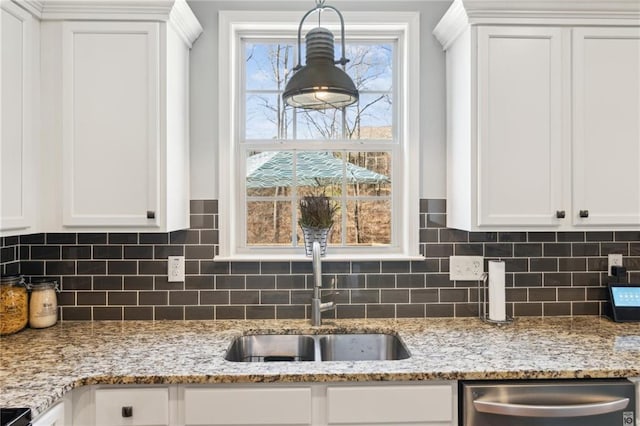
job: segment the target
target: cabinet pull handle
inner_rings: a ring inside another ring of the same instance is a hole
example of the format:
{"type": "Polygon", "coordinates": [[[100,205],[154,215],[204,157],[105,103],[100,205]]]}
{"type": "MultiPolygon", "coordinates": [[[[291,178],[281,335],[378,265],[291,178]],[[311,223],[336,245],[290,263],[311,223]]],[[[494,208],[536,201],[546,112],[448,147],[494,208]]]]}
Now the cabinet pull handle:
{"type": "Polygon", "coordinates": [[[133,416],[133,407],[131,406],[123,406],[122,409],[122,417],[124,418],[128,418],[133,416]]]}
{"type": "Polygon", "coordinates": [[[155,219],[155,211],[147,211],[147,219],[155,219]]]}
{"type": "Polygon", "coordinates": [[[558,210],[556,213],[556,218],[560,219],[564,219],[566,216],[566,212],[563,210],[558,210]]]}
{"type": "Polygon", "coordinates": [[[515,404],[492,401],[473,400],[474,406],[478,412],[494,414],[512,417],[524,416],[538,418],[542,417],[561,418],[580,416],[593,416],[615,412],[623,409],[627,407],[629,403],[629,398],[622,398],[617,400],[587,403],[583,404],[551,405],[515,404]]]}
{"type": "Polygon", "coordinates": [[[588,218],[589,216],[589,211],[587,210],[580,210],[579,213],[579,217],[584,218],[588,218]]]}

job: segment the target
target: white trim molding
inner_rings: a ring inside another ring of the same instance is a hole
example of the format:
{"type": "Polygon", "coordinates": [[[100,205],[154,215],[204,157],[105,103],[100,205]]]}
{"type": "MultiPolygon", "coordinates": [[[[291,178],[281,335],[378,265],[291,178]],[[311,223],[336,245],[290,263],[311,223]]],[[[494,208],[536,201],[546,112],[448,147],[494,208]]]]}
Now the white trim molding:
{"type": "Polygon", "coordinates": [[[42,15],[42,11],[44,6],[44,0],[13,0],[13,2],[30,13],[37,18],[41,19],[42,15]]]}
{"type": "Polygon", "coordinates": [[[94,20],[145,21],[170,22],[184,41],[190,47],[203,31],[202,27],[188,5],[185,0],[11,0],[41,20],[94,20]]]}
{"type": "MultiPolygon", "coordinates": [[[[416,12],[382,12],[361,11],[342,13],[349,24],[348,31],[366,38],[373,28],[380,29],[397,37],[399,54],[398,66],[399,78],[395,90],[400,100],[394,120],[398,127],[401,148],[396,150],[397,158],[397,184],[393,188],[393,213],[392,232],[397,236],[390,247],[345,248],[337,246],[330,254],[331,260],[352,259],[421,259],[419,251],[419,161],[420,139],[420,54],[420,14],[416,12]]],[[[218,138],[219,154],[218,172],[219,178],[219,224],[220,252],[214,260],[289,260],[302,258],[298,249],[262,250],[258,247],[249,250],[241,243],[243,236],[239,229],[244,218],[239,212],[235,196],[239,191],[243,191],[237,158],[238,154],[239,133],[242,102],[238,92],[241,76],[237,66],[240,36],[249,32],[259,32],[276,37],[284,32],[296,32],[301,12],[243,11],[224,10],[219,12],[218,31],[218,55],[226,61],[219,61],[219,121],[218,138]]],[[[329,16],[327,27],[331,28],[335,23],[329,16]]],[[[308,149],[319,148],[317,144],[309,144],[308,149]]]]}
{"type": "Polygon", "coordinates": [[[464,30],[468,25],[493,25],[510,24],[533,25],[550,25],[559,26],[563,25],[636,26],[640,18],[640,2],[636,0],[454,0],[451,6],[433,32],[445,51],[451,44],[464,30]]]}
{"type": "Polygon", "coordinates": [[[170,12],[169,21],[174,27],[181,38],[185,41],[189,48],[191,48],[193,43],[200,35],[203,31],[203,28],[187,4],[185,0],[175,1],[174,5],[170,12]]]}

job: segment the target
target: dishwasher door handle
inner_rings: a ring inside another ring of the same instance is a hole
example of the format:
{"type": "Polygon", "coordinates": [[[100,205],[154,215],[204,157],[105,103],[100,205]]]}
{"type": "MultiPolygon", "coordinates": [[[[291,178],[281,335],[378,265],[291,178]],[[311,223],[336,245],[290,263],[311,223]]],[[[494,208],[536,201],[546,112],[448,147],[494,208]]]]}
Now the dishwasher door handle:
{"type": "Polygon", "coordinates": [[[506,416],[533,417],[537,418],[542,417],[556,418],[565,417],[572,417],[591,416],[615,412],[623,409],[627,407],[629,403],[629,398],[622,398],[622,399],[593,403],[562,405],[539,405],[515,404],[493,401],[473,400],[474,408],[479,412],[506,416]]]}

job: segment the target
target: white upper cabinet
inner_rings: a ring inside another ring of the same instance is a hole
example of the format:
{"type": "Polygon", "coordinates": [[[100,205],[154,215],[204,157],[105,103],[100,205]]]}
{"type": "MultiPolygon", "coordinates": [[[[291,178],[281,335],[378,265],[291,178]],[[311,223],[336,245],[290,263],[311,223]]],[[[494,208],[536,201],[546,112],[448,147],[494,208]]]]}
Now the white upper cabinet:
{"type": "Polygon", "coordinates": [[[630,28],[577,28],[573,30],[573,109],[573,207],[583,211],[583,215],[574,215],[574,225],[608,225],[619,226],[640,224],[640,27],[630,28]]]}
{"type": "Polygon", "coordinates": [[[160,137],[160,61],[159,23],[83,22],[63,22],[63,81],[62,90],[63,138],[62,164],[63,226],[124,226],[161,227],[162,211],[160,194],[163,187],[161,165],[165,143],[160,137]]]}
{"type": "Polygon", "coordinates": [[[447,226],[467,230],[536,230],[627,229],[640,227],[640,27],[640,11],[629,2],[612,0],[609,4],[577,1],[559,1],[552,4],[527,1],[464,1],[456,0],[433,32],[446,49],[447,81],[447,205],[447,226]]]}
{"type": "Polygon", "coordinates": [[[39,114],[38,104],[39,94],[39,43],[38,22],[31,13],[8,1],[2,1],[0,5],[1,25],[0,47],[1,57],[0,83],[1,103],[1,112],[0,127],[1,131],[0,152],[0,235],[4,236],[37,232],[37,218],[35,214],[37,197],[37,184],[39,172],[37,158],[39,114]]]}
{"type": "Polygon", "coordinates": [[[189,227],[189,123],[188,114],[189,48],[202,29],[184,0],[163,2],[85,2],[81,9],[68,2],[45,2],[42,14],[42,54],[43,138],[47,140],[44,155],[45,188],[42,195],[50,210],[44,226],[47,231],[170,231],[189,227]]]}
{"type": "Polygon", "coordinates": [[[478,159],[478,226],[531,225],[556,226],[556,210],[563,209],[562,188],[563,171],[562,162],[563,131],[562,124],[563,66],[562,49],[564,34],[562,29],[542,27],[494,27],[484,26],[477,29],[478,57],[477,85],[478,97],[477,153],[478,159]]]}

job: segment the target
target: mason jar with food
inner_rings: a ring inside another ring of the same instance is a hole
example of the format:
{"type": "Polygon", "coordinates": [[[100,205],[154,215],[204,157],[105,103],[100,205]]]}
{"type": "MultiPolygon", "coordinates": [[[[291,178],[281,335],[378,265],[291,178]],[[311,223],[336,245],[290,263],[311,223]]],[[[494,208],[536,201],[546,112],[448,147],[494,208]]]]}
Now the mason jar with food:
{"type": "Polygon", "coordinates": [[[58,287],[56,281],[46,280],[32,282],[29,286],[31,293],[29,308],[29,326],[32,328],[46,328],[56,324],[58,311],[57,304],[57,295],[58,287]]]}
{"type": "Polygon", "coordinates": [[[28,320],[28,299],[27,290],[22,276],[15,275],[3,276],[0,279],[0,335],[6,335],[15,333],[26,327],[28,320]]]}

